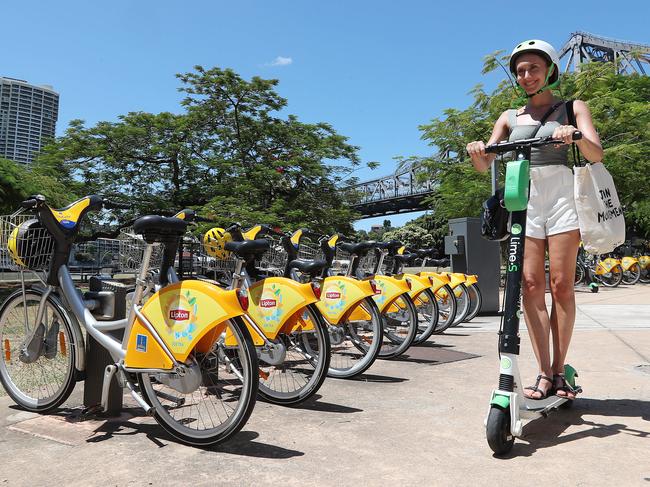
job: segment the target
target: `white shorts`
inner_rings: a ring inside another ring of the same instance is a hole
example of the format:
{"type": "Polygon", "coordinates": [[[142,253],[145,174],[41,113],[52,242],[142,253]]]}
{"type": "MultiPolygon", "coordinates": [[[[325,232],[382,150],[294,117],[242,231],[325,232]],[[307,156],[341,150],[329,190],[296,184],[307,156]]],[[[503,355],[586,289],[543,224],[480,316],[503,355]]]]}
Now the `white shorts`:
{"type": "Polygon", "coordinates": [[[530,186],[529,201],[527,209],[526,236],[540,239],[544,239],[548,236],[579,229],[578,219],[574,199],[574,186],[573,173],[568,167],[560,165],[530,167],[530,186]]]}

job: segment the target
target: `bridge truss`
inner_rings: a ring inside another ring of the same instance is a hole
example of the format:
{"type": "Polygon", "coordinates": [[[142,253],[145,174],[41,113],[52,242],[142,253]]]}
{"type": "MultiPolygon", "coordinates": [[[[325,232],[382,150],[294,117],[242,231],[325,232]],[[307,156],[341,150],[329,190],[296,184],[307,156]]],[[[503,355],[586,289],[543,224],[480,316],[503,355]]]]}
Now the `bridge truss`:
{"type": "Polygon", "coordinates": [[[633,73],[646,74],[646,70],[650,70],[650,45],[641,44],[607,38],[584,32],[574,32],[559,52],[560,59],[568,56],[564,72],[581,69],[579,64],[592,61],[607,62],[613,62],[617,65],[619,74],[629,74],[633,73]]]}

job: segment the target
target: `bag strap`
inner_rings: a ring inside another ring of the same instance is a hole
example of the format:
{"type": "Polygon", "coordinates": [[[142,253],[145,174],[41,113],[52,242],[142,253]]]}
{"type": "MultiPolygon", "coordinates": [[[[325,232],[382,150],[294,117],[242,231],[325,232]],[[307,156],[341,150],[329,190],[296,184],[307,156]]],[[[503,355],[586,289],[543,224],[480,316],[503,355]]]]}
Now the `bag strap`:
{"type": "Polygon", "coordinates": [[[537,134],[538,132],[553,112],[560,106],[565,102],[557,102],[549,108],[540,121],[540,123],[536,130],[533,133],[530,138],[534,138],[537,134]]]}
{"type": "MultiPolygon", "coordinates": [[[[568,100],[565,104],[565,108],[566,110],[568,123],[573,126],[577,128],[574,110],[574,100],[568,100]]],[[[584,166],[585,164],[581,161],[580,156],[575,143],[572,143],[572,150],[574,166],[584,166]]]]}

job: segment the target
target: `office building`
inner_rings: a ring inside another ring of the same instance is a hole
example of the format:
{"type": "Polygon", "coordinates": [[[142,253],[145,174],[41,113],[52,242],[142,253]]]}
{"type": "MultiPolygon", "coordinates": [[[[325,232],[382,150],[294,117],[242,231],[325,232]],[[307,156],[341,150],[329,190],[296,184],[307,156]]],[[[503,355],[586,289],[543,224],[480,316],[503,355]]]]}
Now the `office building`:
{"type": "Polygon", "coordinates": [[[58,116],[59,95],[49,86],[34,86],[22,80],[0,77],[0,157],[23,163],[28,163],[32,162],[47,140],[55,136],[55,127],[58,116]]]}

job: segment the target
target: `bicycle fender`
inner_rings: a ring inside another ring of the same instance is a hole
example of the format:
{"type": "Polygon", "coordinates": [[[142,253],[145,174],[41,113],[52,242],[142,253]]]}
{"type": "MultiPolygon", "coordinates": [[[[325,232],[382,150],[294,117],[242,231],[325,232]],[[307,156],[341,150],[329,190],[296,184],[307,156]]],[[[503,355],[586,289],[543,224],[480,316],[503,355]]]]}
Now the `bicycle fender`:
{"type": "Polygon", "coordinates": [[[375,295],[369,281],[365,280],[357,280],[350,277],[342,276],[331,276],[324,279],[321,296],[317,304],[318,309],[329,324],[339,324],[345,315],[349,313],[348,319],[370,319],[365,317],[363,310],[353,310],[360,301],[367,297],[375,295]]]}
{"type": "Polygon", "coordinates": [[[441,274],[432,272],[421,272],[418,274],[422,277],[425,277],[429,279],[431,283],[431,290],[435,293],[441,288],[445,285],[449,283],[449,279],[445,276],[441,274]]]}
{"type": "MultiPolygon", "coordinates": [[[[293,317],[297,319],[295,314],[307,306],[318,301],[310,284],[303,284],[284,277],[270,277],[253,284],[248,290],[249,294],[249,306],[247,314],[258,326],[264,333],[266,337],[273,339],[283,329],[283,325],[293,317]]],[[[295,320],[290,325],[295,326],[295,320]]]]}
{"type": "MultiPolygon", "coordinates": [[[[141,313],[149,322],[155,331],[169,349],[177,361],[184,362],[193,350],[207,351],[217,338],[225,331],[227,319],[245,314],[238,301],[236,290],[224,290],[210,283],[194,280],[188,280],[168,285],[154,294],[142,307],[141,313]]],[[[147,328],[138,318],[134,324],[128,342],[125,363],[126,367],[141,368],[159,368],[168,369],[172,367],[171,360],[158,344],[147,328]]]]}
{"type": "Polygon", "coordinates": [[[598,262],[596,268],[596,275],[603,275],[608,273],[612,271],[616,266],[620,266],[620,260],[610,257],[598,262]]]}
{"type": "Polygon", "coordinates": [[[650,256],[644,255],[638,258],[640,264],[643,270],[644,269],[650,267],[650,256]]]}
{"type": "Polygon", "coordinates": [[[381,313],[386,311],[396,299],[402,295],[410,292],[410,288],[405,279],[397,279],[393,277],[380,275],[375,275],[373,278],[376,283],[376,291],[373,297],[381,313]]]}
{"type": "Polygon", "coordinates": [[[635,264],[639,262],[636,258],[628,256],[621,258],[621,264],[624,271],[628,271],[635,264]]]}
{"type": "Polygon", "coordinates": [[[414,299],[416,298],[426,290],[431,288],[432,286],[431,282],[428,278],[419,276],[415,274],[406,273],[402,276],[409,279],[411,283],[411,289],[409,292],[410,297],[414,299]]]}

